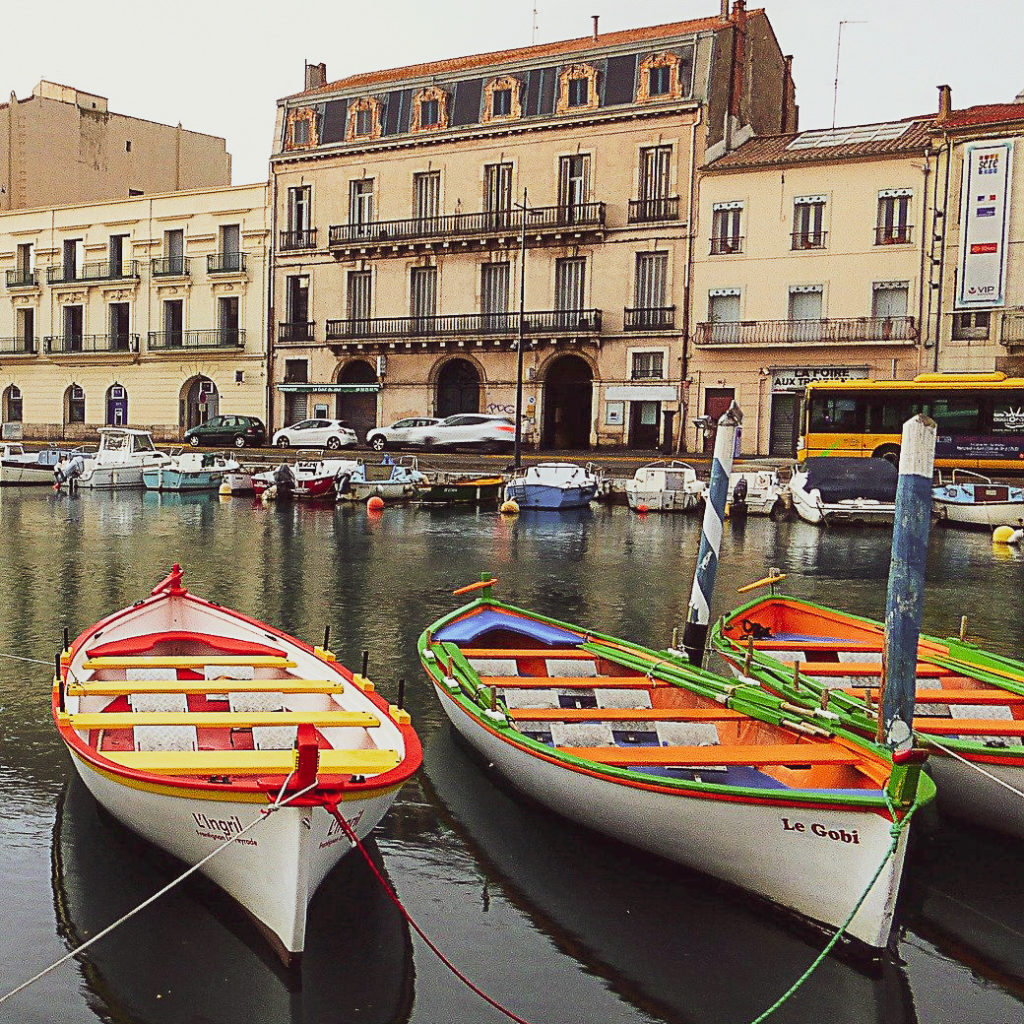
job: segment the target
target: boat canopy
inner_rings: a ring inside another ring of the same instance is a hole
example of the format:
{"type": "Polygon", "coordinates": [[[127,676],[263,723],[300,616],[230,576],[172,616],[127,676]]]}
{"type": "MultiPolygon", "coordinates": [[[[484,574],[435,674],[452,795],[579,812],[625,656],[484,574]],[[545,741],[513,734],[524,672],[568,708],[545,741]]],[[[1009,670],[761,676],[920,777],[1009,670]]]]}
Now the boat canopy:
{"type": "Polygon", "coordinates": [[[804,465],[807,475],[806,491],[818,490],[822,501],[831,502],[855,499],[871,499],[884,502],[895,502],[898,474],[897,467],[885,459],[833,456],[821,456],[806,459],[804,465]]]}

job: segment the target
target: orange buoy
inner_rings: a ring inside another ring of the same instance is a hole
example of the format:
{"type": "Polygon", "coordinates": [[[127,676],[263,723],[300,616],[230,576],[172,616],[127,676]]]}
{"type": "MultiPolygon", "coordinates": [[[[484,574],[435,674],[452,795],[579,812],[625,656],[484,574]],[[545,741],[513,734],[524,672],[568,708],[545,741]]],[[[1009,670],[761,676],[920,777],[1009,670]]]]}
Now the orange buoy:
{"type": "Polygon", "coordinates": [[[637,504],[636,509],[637,513],[645,514],[649,511],[649,507],[645,504],[637,504]]]}
{"type": "Polygon", "coordinates": [[[367,502],[367,509],[371,512],[378,512],[384,509],[385,505],[385,501],[378,495],[372,495],[367,502]]]}

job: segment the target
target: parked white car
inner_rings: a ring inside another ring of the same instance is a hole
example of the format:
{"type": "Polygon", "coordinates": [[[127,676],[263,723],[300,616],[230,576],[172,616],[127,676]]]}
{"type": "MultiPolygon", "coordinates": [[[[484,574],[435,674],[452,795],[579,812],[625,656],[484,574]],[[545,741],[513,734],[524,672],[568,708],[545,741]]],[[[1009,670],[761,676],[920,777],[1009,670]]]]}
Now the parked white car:
{"type": "Polygon", "coordinates": [[[309,419],[280,429],[273,435],[272,444],[279,447],[311,447],[322,446],[332,450],[355,446],[359,442],[356,433],[343,420],[309,419]]]}
{"type": "Polygon", "coordinates": [[[439,422],[410,430],[405,442],[411,446],[446,448],[473,447],[488,451],[510,450],[514,447],[515,435],[515,425],[513,420],[505,416],[464,413],[451,416],[439,422]]]}
{"type": "Polygon", "coordinates": [[[441,422],[439,418],[427,417],[412,417],[399,420],[387,426],[372,429],[368,433],[366,439],[367,444],[375,451],[383,451],[389,448],[394,449],[407,445],[410,432],[417,428],[430,426],[441,422]]]}

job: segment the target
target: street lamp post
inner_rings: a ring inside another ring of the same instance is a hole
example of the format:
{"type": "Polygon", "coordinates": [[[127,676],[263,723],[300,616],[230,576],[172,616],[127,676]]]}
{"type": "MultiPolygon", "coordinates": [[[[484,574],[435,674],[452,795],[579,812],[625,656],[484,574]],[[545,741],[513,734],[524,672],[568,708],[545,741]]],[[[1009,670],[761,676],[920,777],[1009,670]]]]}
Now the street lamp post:
{"type": "Polygon", "coordinates": [[[525,290],[526,226],[528,208],[527,203],[528,193],[525,187],[523,193],[521,226],[520,277],[519,314],[518,323],[517,358],[514,462],[515,469],[521,468],[523,392],[525,290]]]}

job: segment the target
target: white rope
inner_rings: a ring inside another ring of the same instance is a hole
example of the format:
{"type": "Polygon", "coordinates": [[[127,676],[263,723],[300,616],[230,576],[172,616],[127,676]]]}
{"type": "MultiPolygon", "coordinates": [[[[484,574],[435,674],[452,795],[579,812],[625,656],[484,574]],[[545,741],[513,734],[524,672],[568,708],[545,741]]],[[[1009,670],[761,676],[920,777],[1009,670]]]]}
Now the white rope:
{"type": "Polygon", "coordinates": [[[0,657],[26,662],[43,665],[52,666],[54,662],[32,658],[0,653],[0,657]]]}
{"type": "Polygon", "coordinates": [[[317,786],[317,779],[305,788],[291,795],[285,801],[280,799],[288,780],[286,780],[274,803],[262,810],[261,814],[239,832],[229,837],[227,842],[212,851],[195,864],[154,894],[116,920],[91,938],[10,991],[0,997],[0,1005],[27,988],[70,960],[74,958],[169,892],[187,878],[202,868],[205,864],[223,851],[275,811],[308,792],[317,786]]]}
{"type": "Polygon", "coordinates": [[[940,743],[930,736],[919,733],[917,738],[934,746],[946,754],[962,762],[1005,789],[1024,799],[1024,792],[1012,786],[985,769],[980,765],[957,753],[953,750],[940,743]]]}

